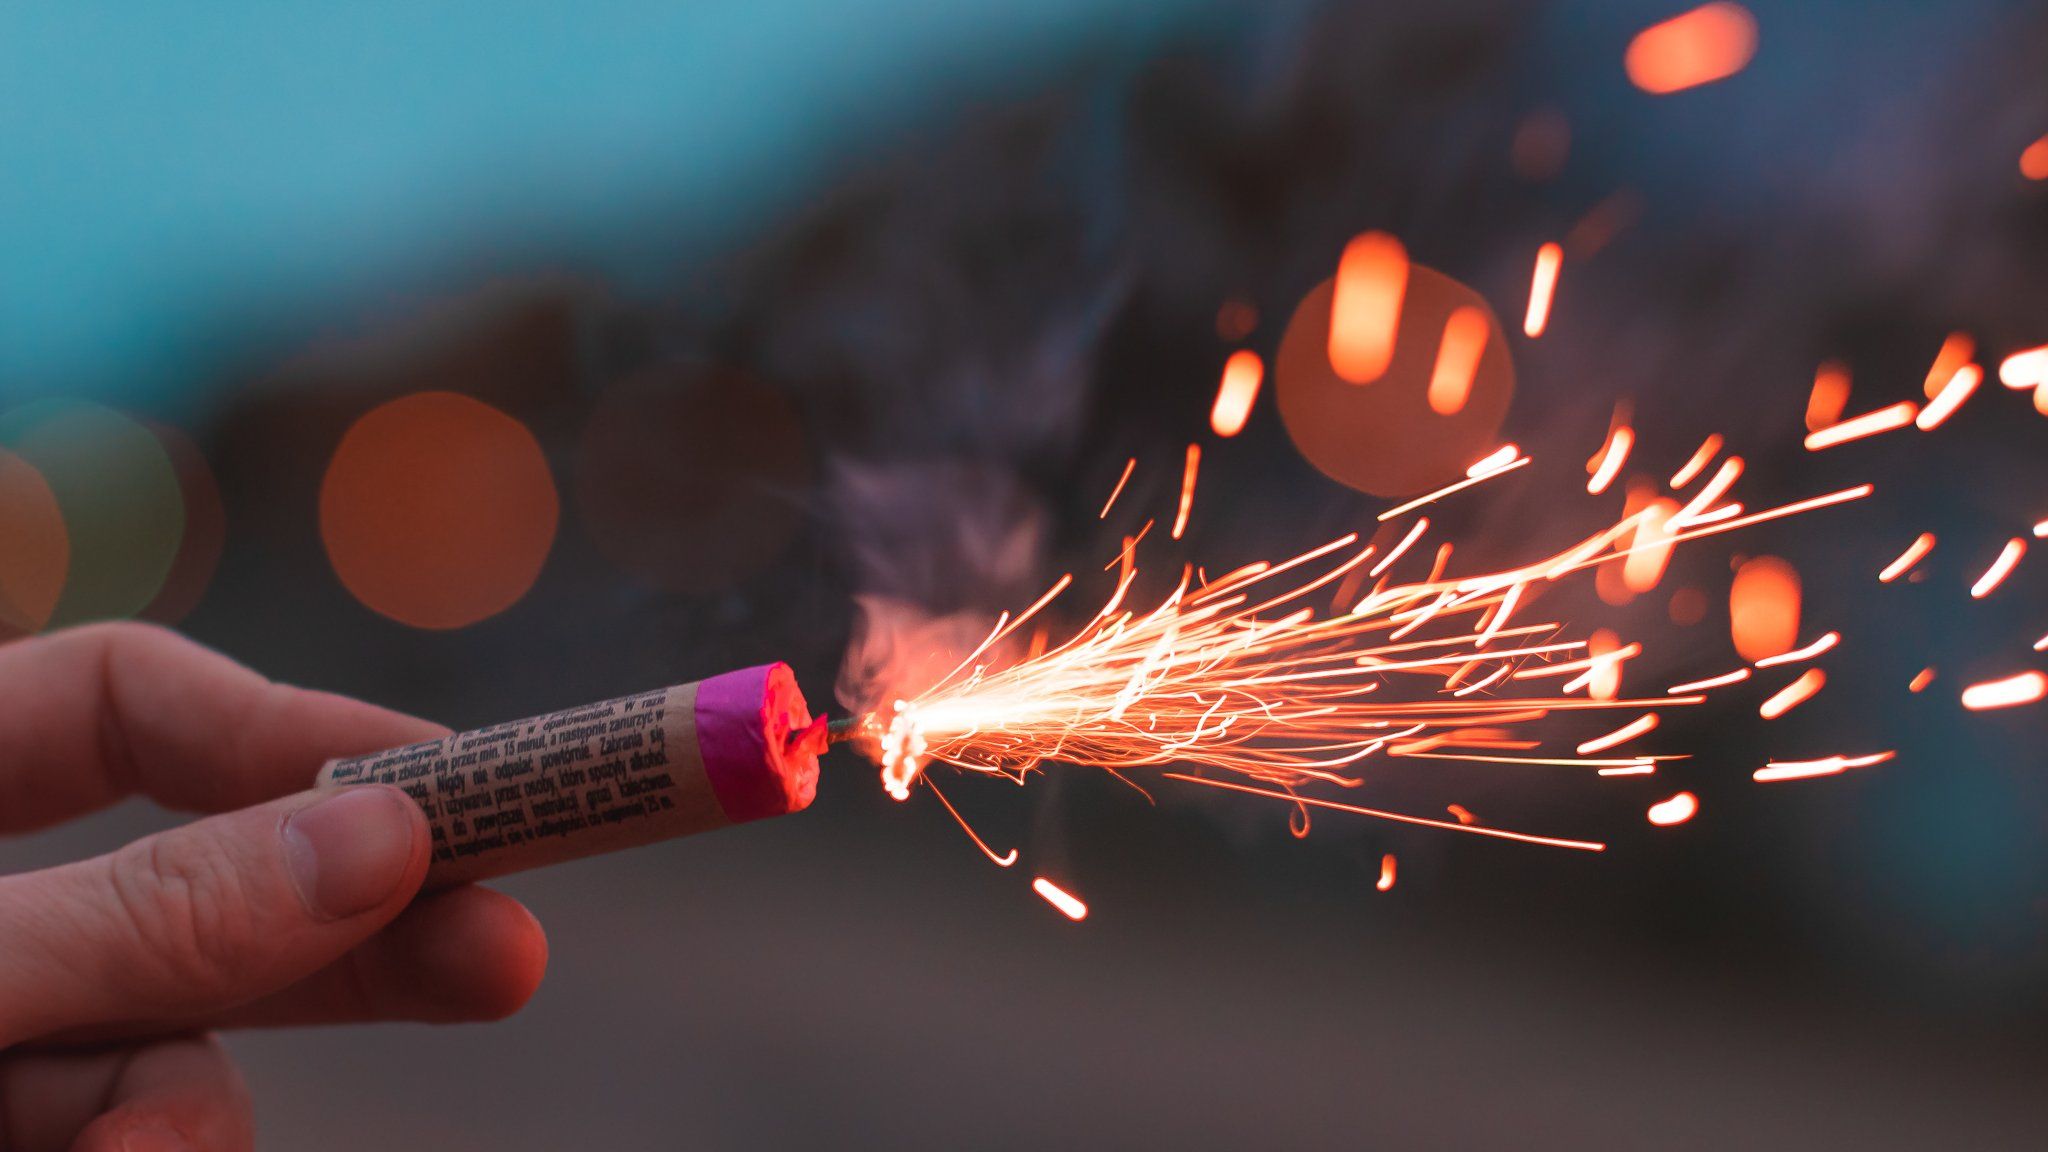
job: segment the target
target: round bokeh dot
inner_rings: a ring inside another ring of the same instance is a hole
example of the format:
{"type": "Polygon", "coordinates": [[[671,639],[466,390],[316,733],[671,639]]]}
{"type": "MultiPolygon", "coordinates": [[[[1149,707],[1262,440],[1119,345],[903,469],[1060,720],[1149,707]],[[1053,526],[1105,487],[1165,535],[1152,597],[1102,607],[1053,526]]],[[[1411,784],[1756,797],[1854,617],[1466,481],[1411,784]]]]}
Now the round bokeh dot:
{"type": "MultiPolygon", "coordinates": [[[[133,419],[97,404],[72,399],[30,403],[0,418],[0,442],[42,477],[60,512],[69,553],[59,593],[45,614],[32,606],[19,605],[29,622],[49,627],[136,615],[157,595],[179,552],[186,514],[177,474],[157,437],[133,419]]],[[[34,584],[46,594],[48,583],[34,584]]]]}
{"type": "Polygon", "coordinates": [[[361,417],[345,434],[328,465],[319,496],[320,531],[332,566],[344,586],[367,607],[402,623],[424,629],[456,629],[493,616],[520,600],[537,578],[555,538],[560,503],[546,459],[530,430],[510,416],[469,396],[437,391],[414,394],[383,404],[361,417]]]}
{"type": "Polygon", "coordinates": [[[1428,267],[1410,264],[1392,358],[1384,375],[1366,385],[1353,385],[1339,376],[1329,361],[1329,336],[1333,282],[1327,279],[1308,293],[1289,322],[1273,367],[1274,390],[1283,422],[1301,455],[1332,479],[1375,496],[1393,498],[1418,494],[1460,479],[1470,465],[1498,447],[1497,435],[1514,393],[1513,361],[1499,319],[1478,292],[1428,267]],[[1446,324],[1461,307],[1474,309],[1486,319],[1487,337],[1462,408],[1447,416],[1432,411],[1427,395],[1446,324]]]}
{"type": "Polygon", "coordinates": [[[10,635],[37,631],[47,623],[55,609],[69,568],[70,549],[68,535],[54,492],[38,470],[19,454],[0,448],[0,540],[6,543],[0,550],[0,623],[10,635]]]}

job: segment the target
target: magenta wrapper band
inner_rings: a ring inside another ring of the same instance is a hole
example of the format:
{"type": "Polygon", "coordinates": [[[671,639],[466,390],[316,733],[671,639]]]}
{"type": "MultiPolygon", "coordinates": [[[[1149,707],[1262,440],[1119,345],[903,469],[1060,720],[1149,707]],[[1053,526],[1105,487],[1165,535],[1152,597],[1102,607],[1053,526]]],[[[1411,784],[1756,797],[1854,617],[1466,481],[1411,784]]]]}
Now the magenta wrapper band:
{"type": "Polygon", "coordinates": [[[697,688],[695,715],[698,745],[705,773],[728,820],[737,823],[795,812],[807,807],[815,794],[818,769],[816,751],[791,745],[790,736],[809,727],[812,720],[789,666],[775,663],[722,674],[702,681],[697,688]]]}

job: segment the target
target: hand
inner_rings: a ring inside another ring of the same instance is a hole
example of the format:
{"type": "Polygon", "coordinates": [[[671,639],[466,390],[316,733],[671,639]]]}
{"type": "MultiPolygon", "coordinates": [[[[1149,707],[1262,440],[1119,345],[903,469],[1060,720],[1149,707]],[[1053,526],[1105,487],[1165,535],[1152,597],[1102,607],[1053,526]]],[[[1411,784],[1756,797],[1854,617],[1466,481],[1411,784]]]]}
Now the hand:
{"type": "Polygon", "coordinates": [[[254,1135],[242,1079],[207,1029],[388,1020],[457,1021],[502,1018],[527,1001],[544,971],[547,945],[536,920],[512,899],[472,885],[413,899],[427,868],[430,836],[423,816],[401,791],[381,785],[305,792],[324,760],[446,735],[444,728],[345,698],[276,684],[163,629],[115,623],[0,645],[0,834],[42,828],[140,793],[170,808],[215,814],[94,859],[0,879],[0,1146],[13,1152],[251,1148],[254,1135]]]}

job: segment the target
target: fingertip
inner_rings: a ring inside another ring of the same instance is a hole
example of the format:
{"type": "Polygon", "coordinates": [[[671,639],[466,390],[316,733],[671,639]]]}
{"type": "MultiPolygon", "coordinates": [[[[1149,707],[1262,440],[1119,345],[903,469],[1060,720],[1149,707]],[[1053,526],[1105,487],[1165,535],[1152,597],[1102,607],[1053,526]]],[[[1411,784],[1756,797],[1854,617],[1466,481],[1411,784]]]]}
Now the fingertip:
{"type": "Polygon", "coordinates": [[[497,891],[466,885],[430,896],[420,901],[386,931],[385,938],[392,950],[387,971],[402,971],[415,997],[428,1002],[419,1005],[423,1017],[467,1021],[497,1020],[514,1014],[532,998],[544,976],[548,957],[547,937],[536,918],[519,902],[497,891]]]}

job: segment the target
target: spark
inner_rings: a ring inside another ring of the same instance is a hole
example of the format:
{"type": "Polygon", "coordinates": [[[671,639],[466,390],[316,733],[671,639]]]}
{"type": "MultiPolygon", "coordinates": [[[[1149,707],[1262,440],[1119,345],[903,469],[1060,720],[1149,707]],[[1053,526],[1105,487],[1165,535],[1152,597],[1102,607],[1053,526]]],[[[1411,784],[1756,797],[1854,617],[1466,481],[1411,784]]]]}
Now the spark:
{"type": "Polygon", "coordinates": [[[1905,550],[1879,573],[1879,582],[1888,583],[1893,582],[1908,572],[1934,548],[1937,539],[1933,533],[1921,533],[1905,550]]]}
{"type": "MultiPolygon", "coordinates": [[[[1600,629],[1584,642],[1561,636],[1557,621],[1507,623],[1526,589],[1637,555],[1642,546],[1616,547],[1627,518],[1561,551],[1505,571],[1459,576],[1445,574],[1446,550],[1425,581],[1379,585],[1354,606],[1319,615],[1314,605],[1379,555],[1354,532],[1279,562],[1254,562],[1211,579],[1187,564],[1171,589],[1142,609],[1124,603],[1138,575],[1134,537],[1116,562],[1115,585],[1105,602],[1065,637],[1022,642],[1046,629],[1038,619],[1074,582],[1065,575],[1021,613],[1000,615],[984,638],[942,677],[900,684],[908,670],[876,673],[871,698],[893,703],[863,711],[857,738],[881,767],[885,788],[900,801],[931,766],[1022,783],[1049,761],[1097,768],[1119,776],[1150,768],[1171,779],[1278,799],[1296,808],[1291,824],[1304,835],[1309,809],[1320,808],[1533,843],[1598,851],[1600,845],[1336,803],[1307,791],[1360,786],[1364,761],[1391,757],[1507,764],[1643,769],[1667,757],[1590,758],[1586,755],[1650,730],[1662,709],[1702,704],[1705,696],[1672,694],[1645,701],[1620,696],[1620,668],[1644,649],[1600,629]],[[1625,708],[1640,714],[1634,723],[1572,757],[1518,755],[1541,743],[1516,734],[1526,726],[1581,711],[1625,708]],[[1530,682],[1571,677],[1549,692],[1530,682]],[[1184,764],[1201,775],[1162,770],[1184,764]]],[[[1867,496],[1867,484],[1660,536],[1660,547],[1867,496]]],[[[1419,517],[1401,541],[1368,571],[1377,580],[1424,535],[1429,521],[1419,517]]]]}
{"type": "Polygon", "coordinates": [[[1919,671],[1908,684],[1909,692],[1918,694],[1935,680],[1936,672],[1935,667],[1929,666],[1919,671]]]}
{"type": "Polygon", "coordinates": [[[2032,646],[2032,650],[2037,652],[2044,651],[2048,651],[2048,635],[2044,635],[2041,639],[2036,641],[2032,646]]]}
{"type": "Polygon", "coordinates": [[[1086,904],[1043,876],[1034,878],[1032,886],[1035,892],[1070,920],[1078,922],[1084,920],[1088,914],[1088,908],[1086,904]]]}
{"type": "Polygon", "coordinates": [[[1392,363],[1410,265],[1405,249],[1397,238],[1382,232],[1367,232],[1351,240],[1341,256],[1332,291],[1328,354],[1332,367],[1341,378],[1354,385],[1369,384],[1383,376],[1392,363]]]}
{"type": "Polygon", "coordinates": [[[1839,643],[1841,638],[1838,632],[1830,631],[1805,647],[1754,661],[1755,668],[1761,669],[1799,662],[1829,651],[1839,643]]]}
{"type": "Polygon", "coordinates": [[[1745,659],[1752,662],[1788,651],[1795,645],[1798,636],[1802,594],[1798,573],[1788,561],[1764,555],[1747,561],[1737,570],[1730,591],[1730,629],[1735,650],[1745,659]]]}
{"type": "Polygon", "coordinates": [[[1838,422],[1849,398],[1851,379],[1848,368],[1838,362],[1828,361],[1820,365],[1816,372],[1805,416],[1806,427],[1810,433],[1820,431],[1838,422]]]}
{"type": "Polygon", "coordinates": [[[1685,465],[1670,478],[1669,487],[1675,491],[1684,487],[1699,474],[1720,450],[1724,442],[1720,434],[1710,434],[1702,443],[1685,465]]]}
{"type": "Polygon", "coordinates": [[[1476,823],[1477,819],[1471,812],[1462,805],[1453,803],[1446,806],[1446,811],[1456,819],[1460,824],[1469,825],[1476,823]]]}
{"type": "Polygon", "coordinates": [[[1648,808],[1647,817],[1651,824],[1659,826],[1673,826],[1687,822],[1697,814],[1699,806],[1696,796],[1689,792],[1681,792],[1648,808]]]}
{"type": "Polygon", "coordinates": [[[1598,770],[1598,775],[1605,777],[1610,776],[1626,776],[1655,774],[1655,764],[1643,764],[1639,763],[1618,767],[1602,768],[1598,770]]]}
{"type": "Polygon", "coordinates": [[[2043,520],[2034,524],[2030,533],[2036,538],[2048,538],[2048,520],[2043,520]]]}
{"type": "Polygon", "coordinates": [[[1629,80],[1645,92],[1658,95],[1667,94],[1721,80],[1740,72],[1754,55],[1757,42],[1757,20],[1741,5],[1721,0],[1681,14],[1644,29],[1630,41],[1623,60],[1629,80]]]}
{"type": "Polygon", "coordinates": [[[1467,471],[1467,478],[1478,479],[1499,473],[1528,462],[1527,458],[1521,456],[1519,448],[1511,443],[1503,446],[1471,465],[1467,471]]]}
{"type": "Polygon", "coordinates": [[[1554,242],[1547,242],[1539,248],[1535,261],[1530,294],[1524,322],[1524,333],[1531,338],[1540,337],[1546,329],[1563,256],[1562,246],[1554,242]]]}
{"type": "Polygon", "coordinates": [[[1396,856],[1391,853],[1382,855],[1380,874],[1376,882],[1376,890],[1383,892],[1391,890],[1395,886],[1397,865],[1396,856]]]}
{"type": "Polygon", "coordinates": [[[1594,852],[1605,851],[1605,843],[1541,836],[1478,825],[1468,825],[1353,805],[1278,791],[1271,791],[1223,781],[1174,773],[1164,773],[1165,778],[1247,794],[1264,796],[1296,804],[1370,816],[1395,822],[1461,832],[1533,844],[1594,852]]]}
{"type": "Polygon", "coordinates": [[[1013,847],[1007,854],[999,855],[992,850],[985,841],[968,823],[951,802],[928,776],[920,778],[939,800],[959,826],[988,859],[1000,868],[1007,868],[1015,864],[1019,857],[1019,851],[1013,847]]]}
{"type": "Polygon", "coordinates": [[[1776,719],[1813,696],[1825,685],[1826,674],[1820,668],[1810,668],[1799,677],[1764,702],[1759,708],[1759,714],[1766,720],[1776,719]]]}
{"type": "Polygon", "coordinates": [[[1901,401],[1895,404],[1830,425],[1805,437],[1805,447],[1812,452],[1904,427],[1914,422],[1919,407],[1912,401],[1901,401]]]}
{"type": "MultiPolygon", "coordinates": [[[[1472,466],[1472,471],[1466,478],[1420,496],[1379,514],[1377,518],[1378,522],[1385,522],[1485,481],[1531,463],[1528,457],[1521,457],[1501,466],[1484,471],[1480,470],[1495,457],[1489,457],[1472,466]]],[[[1513,444],[1502,449],[1511,453],[1515,451],[1513,444]]]]}
{"type": "Polygon", "coordinates": [[[1218,437],[1228,438],[1237,435],[1246,425],[1263,378],[1263,363],[1257,354],[1249,350],[1238,350],[1226,360],[1218,392],[1212,407],[1210,419],[1212,429],[1218,437]]]}
{"type": "Polygon", "coordinates": [[[1634,439],[1633,430],[1625,425],[1617,425],[1610,432],[1587,486],[1587,492],[1596,495],[1603,493],[1618,475],[1627,458],[1634,439]]]}
{"type": "Polygon", "coordinates": [[[1923,382],[1923,393],[1931,401],[1952,381],[1956,372],[1970,362],[1975,350],[1974,340],[1968,333],[1958,331],[1950,334],[1944,341],[1927,373],[1923,382]]]}
{"type": "Polygon", "coordinates": [[[1464,305],[1454,310],[1446,321],[1426,396],[1430,409],[1439,415],[1454,415],[1463,409],[1468,399],[1489,339],[1491,326],[1485,311],[1476,306],[1464,305]]]}
{"type": "Polygon", "coordinates": [[[1427,530],[1429,522],[1426,518],[1418,518],[1409,531],[1393,549],[1369,570],[1368,575],[1373,578],[1377,578],[1388,570],[1427,530]]]}
{"type": "Polygon", "coordinates": [[[2010,539],[1990,566],[1971,587],[1970,594],[1973,599],[1981,599],[1994,592],[2013,570],[2028,549],[2025,538],[2015,537],[2010,539]]]}
{"type": "Polygon", "coordinates": [[[1947,420],[1976,389],[1983,379],[1982,369],[1974,364],[1964,364],[1940,389],[1915,419],[1916,426],[1923,431],[1932,430],[1947,420]]]}
{"type": "Polygon", "coordinates": [[[1713,677],[1672,686],[1666,692],[1672,695],[1681,695],[1734,684],[1748,679],[1753,674],[1750,668],[1741,668],[1729,673],[1713,677]]]}
{"type": "Polygon", "coordinates": [[[1839,774],[1848,770],[1870,766],[1889,761],[1895,757],[1895,750],[1854,757],[1837,755],[1815,760],[1801,761],[1767,761],[1766,767],[1753,771],[1752,778],[1758,782],[1776,782],[1839,774]]]}
{"type": "Polygon", "coordinates": [[[2039,387],[2048,381],[2048,344],[2007,356],[2000,364],[1999,375],[2002,384],[2015,390],[2039,387]]]}
{"type": "Polygon", "coordinates": [[[1170,535],[1175,541],[1181,538],[1186,527],[1191,509],[1201,454],[1199,444],[1190,443],[1186,452],[1183,480],[1175,519],[1170,535]]]}
{"type": "Polygon", "coordinates": [[[1655,729],[1659,723],[1658,713],[1648,712],[1617,729],[1602,736],[1579,744],[1575,750],[1581,756],[1592,755],[1617,746],[1655,729]]]}
{"type": "Polygon", "coordinates": [[[2048,676],[2038,671],[2027,671],[2003,679],[1980,682],[1966,687],[1961,695],[1961,703],[1966,709],[1977,711],[2016,706],[2038,701],[2048,694],[2048,676]]]}
{"type": "Polygon", "coordinates": [[[1097,519],[1105,519],[1118,498],[1124,490],[1134,471],[1137,461],[1135,456],[1129,458],[1118,480],[1099,514],[1097,519]]]}

